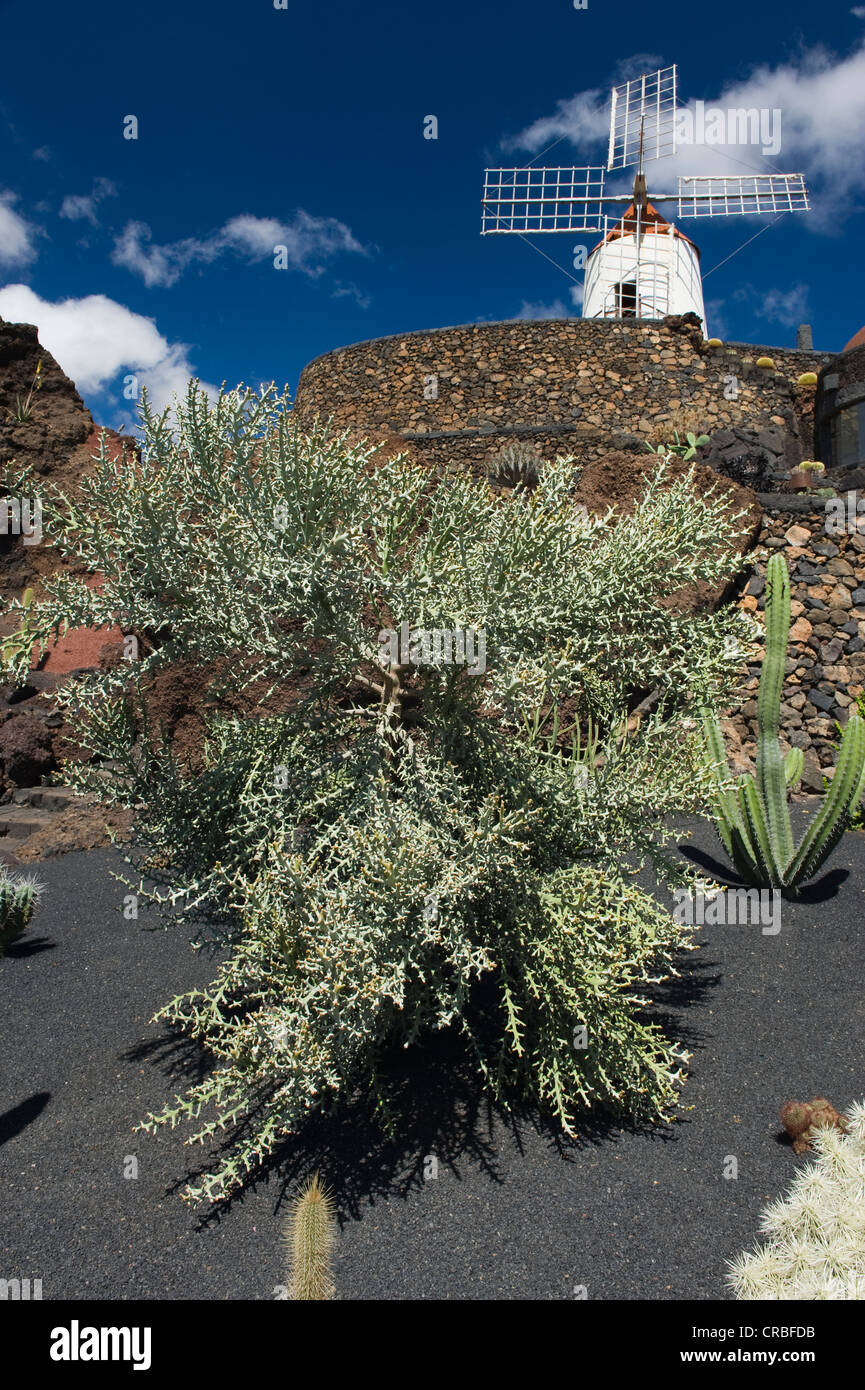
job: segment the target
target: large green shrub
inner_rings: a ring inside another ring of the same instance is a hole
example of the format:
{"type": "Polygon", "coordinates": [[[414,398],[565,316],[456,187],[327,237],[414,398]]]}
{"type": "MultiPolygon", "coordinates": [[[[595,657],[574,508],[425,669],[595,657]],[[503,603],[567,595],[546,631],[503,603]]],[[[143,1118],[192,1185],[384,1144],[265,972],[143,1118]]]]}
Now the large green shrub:
{"type": "Polygon", "coordinates": [[[191,1196],[217,1198],[232,1188],[312,1112],[358,1086],[377,1091],[381,1048],[451,1024],[462,1030],[480,1073],[503,1101],[517,1089],[552,1109],[569,1133],[580,1105],[603,1101],[629,1114],[660,1116],[675,1102],[683,1057],[641,1007],[649,984],[671,973],[684,930],[619,867],[623,854],[649,855],[673,882],[664,817],[696,806],[706,787],[694,714],[723,679],[735,616],[678,612],[667,596],[701,579],[716,584],[736,567],[731,541],[740,524],[683,479],[671,484],[662,462],[631,517],[592,519],[571,504],[572,462],[546,464],[531,497],[499,496],[465,475],[441,479],[400,459],[382,464],[323,425],[302,433],[273,391],[224,393],[212,404],[192,385],[175,423],[143,406],[144,456],[113,463],[105,451],[79,502],[42,496],[52,538],[106,578],[100,592],[67,575],[50,581],[51,597],[27,613],[30,633],[122,617],[126,630],[150,634],[156,648],[136,664],[100,674],[74,692],[90,748],[115,760],[120,782],[99,792],[139,806],[140,869],[158,878],[157,897],[202,921],[228,951],[213,986],[174,998],[161,1013],[209,1046],[215,1070],[148,1124],[198,1120],[199,1140],[227,1128],[234,1143],[191,1196]],[[212,715],[204,767],[182,766],[147,716],[142,694],[153,675],[181,657],[220,664],[231,695],[272,689],[281,713],[263,698],[245,714],[212,715]],[[468,633],[475,662],[447,664],[439,641],[404,652],[393,646],[404,622],[411,632],[468,633]],[[626,737],[622,714],[631,691],[658,691],[655,713],[626,737]],[[492,985],[480,1009],[471,995],[481,975],[492,985]]]}

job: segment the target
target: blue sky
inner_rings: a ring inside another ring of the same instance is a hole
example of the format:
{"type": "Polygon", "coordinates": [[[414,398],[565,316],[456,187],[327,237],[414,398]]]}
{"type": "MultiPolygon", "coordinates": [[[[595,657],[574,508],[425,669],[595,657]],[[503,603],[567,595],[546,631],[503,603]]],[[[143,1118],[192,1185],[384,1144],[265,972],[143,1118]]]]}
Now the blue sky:
{"type": "Polygon", "coordinates": [[[118,424],[134,412],[122,395],[125,376],[134,371],[163,400],[191,374],[210,384],[271,381],[295,387],[305,361],[338,346],[391,333],[479,321],[579,314],[573,246],[597,238],[568,235],[533,238],[559,269],[518,238],[479,236],[483,166],[526,164],[558,140],[547,164],[604,163],[608,89],[613,81],[674,62],[679,65],[680,102],[776,108],[782,111],[782,150],[769,161],[755,148],[682,150],[655,177],[667,185],[671,172],[804,171],[812,191],[814,212],[787,217],[713,271],[770,219],[732,218],[682,224],[701,247],[709,330],[720,337],[792,346],[798,322],[812,322],[816,347],[839,349],[865,321],[861,222],[865,198],[865,5],[816,5],[789,0],[698,5],[692,0],[591,0],[579,11],[571,0],[438,0],[435,5],[330,3],[213,0],[198,5],[152,0],[145,6],[0,0],[5,60],[0,102],[0,317],[33,322],[100,422],[118,424]],[[273,247],[287,246],[288,269],[275,269],[273,247]],[[424,117],[438,118],[438,139],[424,139],[424,117]],[[124,117],[138,120],[138,139],[124,139],[124,117]]]}

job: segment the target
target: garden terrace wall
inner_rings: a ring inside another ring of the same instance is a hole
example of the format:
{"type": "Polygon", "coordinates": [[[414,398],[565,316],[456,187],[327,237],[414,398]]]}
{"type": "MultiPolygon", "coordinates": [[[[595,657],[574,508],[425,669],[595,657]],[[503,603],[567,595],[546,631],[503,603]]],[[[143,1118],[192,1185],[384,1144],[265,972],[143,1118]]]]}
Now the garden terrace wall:
{"type": "Polygon", "coordinates": [[[741,428],[779,438],[788,467],[813,454],[813,391],[796,386],[800,373],[820,370],[831,354],[739,344],[709,346],[692,315],[650,321],[546,320],[481,324],[404,334],[343,347],[310,362],[300,377],[294,408],[303,425],[317,416],[332,417],[337,425],[359,435],[397,435],[411,443],[413,455],[439,469],[484,470],[490,457],[514,437],[527,438],[545,454],[568,453],[585,462],[613,449],[636,449],[658,423],[687,424],[708,433],[741,428]],[[737,398],[724,396],[730,377],[736,377],[737,398]],[[775,369],[755,365],[763,354],[772,357],[775,369]],[[437,398],[427,397],[434,378],[437,398]]]}
{"type": "MultiPolygon", "coordinates": [[[[738,604],[753,613],[764,611],[766,565],[773,549],[783,553],[791,573],[792,621],[781,707],[782,743],[804,749],[803,791],[822,791],[823,777],[834,769],[839,739],[836,723],[844,725],[865,685],[865,535],[855,527],[853,513],[842,530],[822,499],[803,497],[780,498],[763,495],[764,517],[760,541],[751,556],[751,575],[738,604]]],[[[753,770],[756,749],[757,717],[756,703],[762,651],[755,662],[744,668],[740,698],[722,721],[729,752],[737,772],[753,770]]]]}

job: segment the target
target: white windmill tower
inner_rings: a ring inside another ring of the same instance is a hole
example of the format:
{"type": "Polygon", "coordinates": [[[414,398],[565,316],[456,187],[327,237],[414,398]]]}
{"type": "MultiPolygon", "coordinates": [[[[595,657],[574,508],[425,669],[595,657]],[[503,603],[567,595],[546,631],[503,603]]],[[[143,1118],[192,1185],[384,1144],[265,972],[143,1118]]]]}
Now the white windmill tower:
{"type": "Polygon", "coordinates": [[[676,153],[677,71],[675,64],[612,88],[607,172],[637,165],[632,194],[605,194],[603,166],[486,169],[481,234],[603,233],[603,238],[586,259],[582,315],[588,318],[655,318],[692,311],[705,323],[698,247],[659,212],[656,203],[676,203],[679,218],[809,211],[808,195],[802,174],[758,174],[747,176],[679,176],[676,192],[648,195],[643,163],[676,153]],[[625,205],[621,217],[607,211],[615,205],[625,205]]]}

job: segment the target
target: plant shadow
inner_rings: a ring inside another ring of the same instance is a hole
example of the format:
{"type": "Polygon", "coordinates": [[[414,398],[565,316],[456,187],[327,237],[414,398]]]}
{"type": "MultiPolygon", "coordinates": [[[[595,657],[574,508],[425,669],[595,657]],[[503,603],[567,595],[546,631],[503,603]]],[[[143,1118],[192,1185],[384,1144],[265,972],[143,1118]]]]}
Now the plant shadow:
{"type": "Polygon", "coordinates": [[[41,1114],[51,1098],[51,1092],[37,1092],[26,1100],[0,1114],[0,1145],[4,1144],[17,1136],[41,1114]]]}
{"type": "MultiPolygon", "coordinates": [[[[802,886],[790,897],[790,901],[813,905],[829,901],[837,896],[842,886],[850,877],[849,870],[837,867],[828,871],[819,878],[802,886]]],[[[739,889],[749,887],[742,878],[735,874],[730,865],[698,847],[689,844],[680,846],[681,854],[698,867],[705,870],[722,886],[739,889]]]]}
{"type": "MultiPolygon", "coordinates": [[[[195,1228],[200,1231],[218,1222],[249,1192],[272,1188],[274,1211],[279,1212],[299,1184],[317,1170],[332,1192],[340,1225],[358,1218],[379,1200],[406,1199],[429,1180],[432,1171],[444,1169],[459,1182],[468,1167],[480,1169],[494,1185],[505,1182],[507,1149],[523,1154],[529,1136],[540,1137],[564,1162],[574,1162],[588,1148],[616,1141],[621,1134],[643,1134],[663,1143],[673,1140],[686,1117],[679,1114],[676,1125],[631,1118],[600,1104],[577,1115],[576,1133],[569,1137],[556,1120],[516,1095],[498,1101],[485,1087],[474,1056],[460,1031],[451,1027],[407,1048],[394,1046],[380,1060],[377,1093],[356,1091],[331,1109],[311,1115],[229,1197],[199,1207],[195,1228]],[[382,1116],[382,1098],[386,1097],[388,1122],[382,1116]]],[[[716,986],[720,977],[715,964],[686,951],[677,966],[679,975],[653,987],[639,1020],[657,1023],[668,1040],[691,1048],[699,1046],[703,1034],[682,1015],[716,986]]],[[[201,1080],[212,1063],[203,1046],[172,1031],[169,1035],[131,1050],[129,1056],[201,1080]]],[[[166,1196],[201,1181],[259,1121],[267,1103],[202,1155],[201,1162],[169,1184],[166,1196]]]]}

